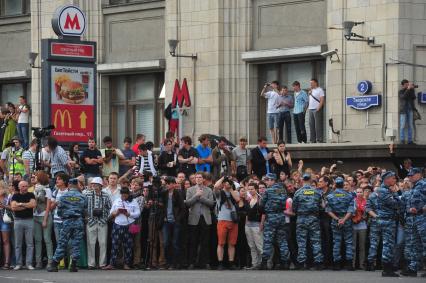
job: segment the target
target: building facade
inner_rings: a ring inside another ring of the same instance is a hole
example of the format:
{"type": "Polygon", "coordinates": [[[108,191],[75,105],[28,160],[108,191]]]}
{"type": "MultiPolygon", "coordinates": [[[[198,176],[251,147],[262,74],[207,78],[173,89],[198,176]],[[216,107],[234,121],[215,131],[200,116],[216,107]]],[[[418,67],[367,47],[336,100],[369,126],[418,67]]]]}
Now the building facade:
{"type": "MultiPolygon", "coordinates": [[[[328,143],[388,143],[399,138],[398,90],[402,79],[414,80],[419,86],[416,93],[426,89],[426,1],[420,0],[170,0],[0,0],[0,87],[0,104],[9,101],[16,103],[19,95],[27,96],[32,106],[31,126],[41,126],[41,88],[40,55],[36,60],[34,69],[30,67],[27,60],[29,51],[41,54],[41,39],[57,38],[51,27],[51,17],[58,6],[65,4],[78,5],[87,15],[88,26],[83,39],[97,42],[97,139],[110,134],[119,145],[125,136],[135,137],[137,133],[143,133],[158,146],[167,128],[163,110],[171,100],[175,81],[187,79],[192,105],[182,120],[183,134],[196,138],[203,133],[224,135],[234,142],[241,136],[248,136],[250,144],[255,144],[258,136],[268,134],[266,119],[266,102],[258,96],[265,82],[276,80],[289,87],[297,79],[306,90],[312,77],[317,78],[326,95],[324,117],[324,135],[328,143]],[[360,95],[357,90],[357,83],[364,80],[372,82],[372,94],[381,94],[381,105],[364,110],[356,110],[346,106],[346,98],[360,95]],[[374,37],[374,44],[363,41],[348,41],[344,36],[342,25],[345,21],[363,22],[353,27],[353,32],[366,37],[374,37]],[[198,59],[174,57],[169,54],[168,39],[179,39],[175,54],[187,55],[196,54],[198,59]],[[322,52],[336,49],[340,60],[321,57],[322,52]],[[334,134],[328,122],[331,118],[338,135],[334,134]]],[[[416,143],[426,144],[426,112],[423,105],[415,103],[424,119],[416,121],[416,143]]]]}

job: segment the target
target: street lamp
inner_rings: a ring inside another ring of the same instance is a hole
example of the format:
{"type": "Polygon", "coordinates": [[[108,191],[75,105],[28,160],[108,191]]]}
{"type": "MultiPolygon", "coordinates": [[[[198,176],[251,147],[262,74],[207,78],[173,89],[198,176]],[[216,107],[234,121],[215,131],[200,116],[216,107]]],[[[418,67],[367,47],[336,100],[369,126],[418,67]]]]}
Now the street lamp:
{"type": "Polygon", "coordinates": [[[179,40],[171,39],[168,40],[169,48],[169,52],[172,57],[182,57],[191,58],[195,60],[197,59],[197,54],[186,55],[176,54],[176,49],[179,42],[179,40]]]}

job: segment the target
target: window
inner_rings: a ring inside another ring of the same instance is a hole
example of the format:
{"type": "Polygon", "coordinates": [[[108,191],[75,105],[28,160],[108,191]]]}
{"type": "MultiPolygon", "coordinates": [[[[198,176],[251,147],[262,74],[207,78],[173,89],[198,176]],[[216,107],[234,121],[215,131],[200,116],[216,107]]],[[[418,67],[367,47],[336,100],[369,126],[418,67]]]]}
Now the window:
{"type": "Polygon", "coordinates": [[[0,87],[0,101],[1,105],[5,105],[8,101],[16,105],[18,104],[19,98],[20,96],[24,96],[27,97],[27,102],[29,103],[31,87],[31,83],[12,83],[8,84],[1,84],[0,87]]]}
{"type": "Polygon", "coordinates": [[[30,12],[30,0],[0,0],[0,16],[12,16],[29,14],[30,12]]]}
{"type": "Polygon", "coordinates": [[[138,133],[143,133],[146,137],[146,141],[152,141],[158,145],[164,131],[164,126],[162,122],[163,116],[164,100],[159,98],[160,92],[164,82],[164,73],[155,73],[153,74],[143,74],[123,76],[114,76],[110,77],[111,93],[111,125],[113,139],[116,145],[120,145],[125,136],[129,136],[134,139],[138,133]]]}
{"type": "MultiPolygon", "coordinates": [[[[292,87],[292,83],[297,80],[301,83],[301,88],[307,90],[310,86],[310,78],[317,78],[319,82],[320,87],[326,90],[325,81],[325,60],[314,60],[312,61],[293,62],[283,63],[266,64],[258,66],[259,79],[258,83],[259,89],[258,94],[260,92],[266,82],[270,82],[274,80],[278,80],[282,86],[287,86],[291,95],[293,95],[292,87]]],[[[266,110],[266,99],[259,97],[259,115],[260,119],[259,124],[259,131],[260,135],[265,135],[271,142],[271,138],[267,123],[266,110]]],[[[292,118],[292,143],[297,143],[297,138],[294,125],[293,116],[292,118]]],[[[305,123],[308,138],[310,134],[309,127],[309,120],[306,116],[305,123]]],[[[327,120],[324,117],[323,121],[327,120]]]]}
{"type": "Polygon", "coordinates": [[[150,0],[109,0],[109,4],[112,5],[116,5],[132,3],[139,2],[146,2],[150,0]]]}

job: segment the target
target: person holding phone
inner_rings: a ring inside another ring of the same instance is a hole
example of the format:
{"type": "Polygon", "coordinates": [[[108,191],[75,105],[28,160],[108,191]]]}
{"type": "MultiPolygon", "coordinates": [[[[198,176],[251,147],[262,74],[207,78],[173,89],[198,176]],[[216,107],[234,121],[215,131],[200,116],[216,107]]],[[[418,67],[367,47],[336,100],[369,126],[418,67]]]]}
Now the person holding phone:
{"type": "Polygon", "coordinates": [[[129,231],[129,227],[140,215],[141,211],[139,205],[136,200],[130,197],[130,190],[126,187],[122,187],[120,190],[121,197],[119,199],[115,200],[110,211],[110,217],[114,218],[114,221],[111,235],[112,237],[112,246],[111,251],[110,264],[103,269],[105,270],[111,270],[115,269],[119,249],[123,244],[124,248],[124,265],[123,269],[129,270],[133,259],[133,237],[129,231]]]}

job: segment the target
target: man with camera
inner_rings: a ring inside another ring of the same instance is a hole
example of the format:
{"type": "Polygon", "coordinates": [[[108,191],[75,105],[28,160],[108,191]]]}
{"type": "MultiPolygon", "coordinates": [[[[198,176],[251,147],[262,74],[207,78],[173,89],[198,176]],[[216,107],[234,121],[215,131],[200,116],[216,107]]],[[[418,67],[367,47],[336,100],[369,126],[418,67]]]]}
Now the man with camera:
{"type": "Polygon", "coordinates": [[[398,94],[399,100],[400,125],[400,143],[406,143],[405,136],[405,130],[407,127],[407,144],[413,144],[413,136],[414,120],[413,116],[415,109],[414,100],[415,102],[416,96],[414,90],[417,86],[405,79],[404,78],[401,82],[402,87],[398,94]]]}
{"type": "Polygon", "coordinates": [[[267,119],[272,139],[272,143],[277,143],[278,134],[279,104],[279,92],[280,85],[278,81],[273,81],[270,83],[266,83],[263,88],[260,95],[268,100],[267,103],[267,119]]]}
{"type": "Polygon", "coordinates": [[[103,177],[107,177],[112,172],[119,172],[119,160],[124,160],[125,158],[123,154],[120,149],[117,149],[113,147],[112,139],[110,136],[106,136],[103,140],[105,147],[104,149],[101,149],[101,152],[103,160],[102,171],[102,175],[103,177]]]}
{"type": "Polygon", "coordinates": [[[235,246],[237,242],[238,232],[238,221],[237,204],[240,200],[239,192],[235,188],[234,182],[225,175],[216,182],[214,186],[214,192],[216,199],[217,217],[218,221],[217,226],[217,234],[218,238],[217,255],[219,263],[218,268],[219,270],[223,270],[224,247],[226,243],[228,247],[228,252],[229,268],[234,271],[236,268],[234,261],[235,257],[235,246]]]}
{"type": "Polygon", "coordinates": [[[23,155],[24,149],[21,147],[21,143],[18,137],[13,137],[11,141],[10,146],[5,149],[2,154],[1,159],[1,167],[8,177],[12,181],[15,174],[20,173],[23,177],[25,174],[25,168],[24,164],[23,155]]]}
{"type": "Polygon", "coordinates": [[[103,183],[101,177],[94,177],[91,181],[92,190],[87,190],[85,194],[87,198],[87,211],[88,217],[86,226],[87,236],[88,266],[89,270],[96,268],[96,241],[99,245],[99,267],[101,268],[107,265],[107,261],[106,254],[107,250],[108,228],[108,224],[109,212],[112,206],[110,198],[107,193],[102,191],[103,183]]]}
{"type": "Polygon", "coordinates": [[[232,154],[228,149],[226,146],[226,140],[224,137],[220,137],[216,148],[212,151],[213,163],[213,179],[217,180],[220,176],[221,174],[224,175],[231,175],[231,171],[234,161],[233,155],[232,154]]]}

